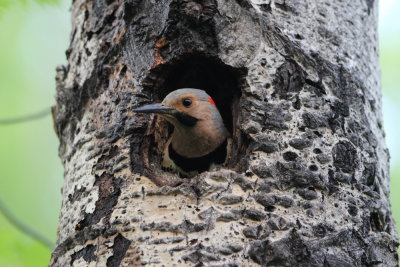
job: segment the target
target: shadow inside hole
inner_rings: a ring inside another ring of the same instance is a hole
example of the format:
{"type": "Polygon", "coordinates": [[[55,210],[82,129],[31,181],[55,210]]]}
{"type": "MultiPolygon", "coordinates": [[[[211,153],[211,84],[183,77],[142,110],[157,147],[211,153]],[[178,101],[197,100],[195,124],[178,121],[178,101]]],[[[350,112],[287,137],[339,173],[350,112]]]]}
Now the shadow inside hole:
{"type": "MultiPolygon", "coordinates": [[[[231,167],[238,163],[239,155],[244,153],[246,146],[244,140],[243,135],[237,126],[239,119],[240,107],[241,87],[245,86],[244,78],[247,73],[245,69],[234,68],[226,65],[220,61],[215,59],[205,57],[201,55],[188,55],[175,62],[163,65],[153,70],[151,77],[151,81],[145,81],[146,88],[152,96],[153,101],[160,102],[172,91],[183,88],[193,88],[205,90],[213,99],[219,110],[226,126],[232,137],[233,141],[233,155],[230,155],[230,161],[226,166],[231,167]]],[[[172,133],[173,127],[160,118],[151,124],[153,128],[152,134],[153,138],[147,146],[147,150],[144,150],[145,156],[152,164],[145,169],[155,171],[155,167],[161,169],[162,154],[164,146],[172,133]]]]}
{"type": "Polygon", "coordinates": [[[213,99],[217,106],[228,130],[232,135],[233,127],[233,109],[232,104],[236,103],[240,100],[241,93],[239,81],[244,72],[243,70],[233,68],[215,60],[210,59],[198,56],[193,56],[183,60],[171,68],[166,78],[163,86],[165,91],[162,93],[161,100],[169,93],[177,89],[184,88],[192,88],[205,90],[213,99]]]}

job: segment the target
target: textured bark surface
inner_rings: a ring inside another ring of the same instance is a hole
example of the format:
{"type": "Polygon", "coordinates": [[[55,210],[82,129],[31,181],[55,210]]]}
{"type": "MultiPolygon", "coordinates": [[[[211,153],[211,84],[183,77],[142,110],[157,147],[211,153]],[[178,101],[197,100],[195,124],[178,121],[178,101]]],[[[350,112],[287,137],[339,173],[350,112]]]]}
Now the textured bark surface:
{"type": "Polygon", "coordinates": [[[72,7],[73,29],[70,48],[67,52],[68,66],[57,68],[57,102],[53,112],[56,130],[60,139],[60,155],[65,167],[65,179],[57,245],[52,255],[50,266],[256,266],[396,266],[398,259],[396,249],[398,244],[389,204],[388,152],[384,145],[377,45],[377,3],[373,0],[270,0],[98,0],[94,1],[74,0],[72,7]],[[160,153],[170,131],[165,123],[143,114],[132,114],[132,108],[161,99],[169,92],[180,87],[196,87],[207,90],[216,101],[233,136],[235,152],[229,165],[202,173],[193,179],[183,179],[160,169],[160,153]]]}

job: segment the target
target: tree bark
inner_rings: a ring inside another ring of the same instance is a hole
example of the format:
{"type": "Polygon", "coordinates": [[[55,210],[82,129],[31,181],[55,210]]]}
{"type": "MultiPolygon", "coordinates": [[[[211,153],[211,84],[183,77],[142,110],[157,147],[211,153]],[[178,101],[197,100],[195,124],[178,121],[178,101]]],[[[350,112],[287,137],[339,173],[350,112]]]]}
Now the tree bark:
{"type": "Polygon", "coordinates": [[[74,0],[72,6],[73,28],[70,47],[67,52],[68,65],[57,68],[57,101],[53,111],[56,131],[60,139],[59,154],[66,169],[57,245],[53,252],[50,266],[377,266],[396,266],[398,243],[388,197],[389,192],[388,151],[385,146],[382,124],[377,34],[377,0],[340,1],[320,0],[124,0],[74,0]],[[233,137],[234,147],[229,164],[186,180],[160,168],[161,152],[171,130],[164,121],[141,114],[134,114],[131,110],[140,105],[161,100],[170,91],[185,87],[205,89],[215,100],[233,137]]]}

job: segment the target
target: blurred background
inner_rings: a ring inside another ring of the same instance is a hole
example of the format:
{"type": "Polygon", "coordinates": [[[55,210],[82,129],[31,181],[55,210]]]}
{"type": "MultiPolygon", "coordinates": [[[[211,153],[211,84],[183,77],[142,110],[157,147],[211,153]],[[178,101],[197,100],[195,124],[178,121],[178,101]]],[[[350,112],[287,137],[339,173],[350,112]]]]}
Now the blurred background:
{"type": "MultiPolygon", "coordinates": [[[[66,63],[65,52],[69,43],[70,27],[69,0],[0,0],[0,119],[21,116],[43,111],[53,105],[55,92],[55,66],[66,63]]],[[[0,125],[0,205],[5,206],[21,221],[27,224],[51,243],[55,242],[59,211],[61,204],[61,190],[63,179],[63,170],[58,155],[58,141],[54,132],[51,116],[47,115],[40,119],[24,123],[8,125],[0,125]]],[[[385,129],[387,136],[386,141],[391,153],[391,198],[394,217],[400,222],[400,194],[395,191],[400,189],[400,137],[399,133],[400,99],[400,0],[380,0],[380,45],[385,129]]],[[[51,249],[27,235],[8,222],[4,215],[0,214],[0,267],[45,266],[49,263],[51,249]]]]}

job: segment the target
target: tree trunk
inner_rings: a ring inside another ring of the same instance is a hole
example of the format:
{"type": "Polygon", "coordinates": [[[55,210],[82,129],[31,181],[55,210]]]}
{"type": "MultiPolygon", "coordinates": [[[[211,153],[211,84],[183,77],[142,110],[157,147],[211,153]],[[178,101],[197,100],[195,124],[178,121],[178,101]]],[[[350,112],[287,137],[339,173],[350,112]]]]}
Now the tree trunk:
{"type": "Polygon", "coordinates": [[[66,169],[57,245],[52,255],[51,266],[360,266],[396,266],[398,243],[388,197],[389,192],[388,151],[385,146],[382,124],[377,34],[377,0],[340,1],[322,0],[95,0],[74,0],[72,7],[73,29],[70,48],[67,52],[68,66],[57,69],[57,103],[53,110],[56,131],[60,139],[60,156],[66,169]],[[159,101],[172,90],[185,87],[204,89],[214,98],[233,137],[234,147],[229,164],[189,179],[179,177],[162,169],[160,165],[162,151],[171,129],[165,122],[145,114],[133,114],[132,109],[143,104],[159,101]]]}

